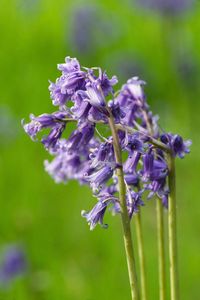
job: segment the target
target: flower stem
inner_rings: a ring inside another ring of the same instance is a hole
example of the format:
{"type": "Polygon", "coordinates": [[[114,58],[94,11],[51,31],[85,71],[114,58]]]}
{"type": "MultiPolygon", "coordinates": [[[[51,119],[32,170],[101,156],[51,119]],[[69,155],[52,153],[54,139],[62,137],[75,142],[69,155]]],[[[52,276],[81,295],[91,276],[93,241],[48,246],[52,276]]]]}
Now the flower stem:
{"type": "Polygon", "coordinates": [[[170,271],[170,280],[171,300],[177,300],[179,299],[178,276],[178,269],[177,248],[177,243],[176,222],[176,192],[175,171],[175,160],[173,156],[173,154],[168,154],[167,156],[169,172],[169,189],[170,191],[168,203],[169,208],[168,215],[168,220],[169,242],[169,249],[170,271]]]}
{"type": "Polygon", "coordinates": [[[140,271],[141,297],[142,300],[146,300],[147,299],[147,295],[146,278],[145,260],[144,253],[144,248],[142,232],[141,219],[141,213],[140,211],[134,216],[136,225],[136,230],[138,245],[138,251],[139,257],[140,271]]]}
{"type": "Polygon", "coordinates": [[[126,254],[128,269],[132,300],[137,300],[139,299],[139,295],[138,291],[136,274],[135,265],[134,253],[133,249],[131,233],[130,222],[126,204],[126,188],[124,180],[124,176],[123,172],[122,161],[121,147],[120,146],[117,132],[113,118],[111,113],[110,112],[110,117],[108,119],[110,128],[112,133],[113,141],[113,145],[115,154],[116,162],[118,166],[116,171],[118,179],[119,194],[119,198],[121,209],[121,217],[123,228],[123,232],[124,242],[126,254]]]}
{"type": "Polygon", "coordinates": [[[157,229],[158,249],[158,258],[159,278],[159,299],[161,300],[165,300],[166,298],[166,279],[165,262],[165,258],[164,239],[164,229],[163,210],[163,206],[160,198],[157,198],[156,201],[157,221],[157,229]]]}

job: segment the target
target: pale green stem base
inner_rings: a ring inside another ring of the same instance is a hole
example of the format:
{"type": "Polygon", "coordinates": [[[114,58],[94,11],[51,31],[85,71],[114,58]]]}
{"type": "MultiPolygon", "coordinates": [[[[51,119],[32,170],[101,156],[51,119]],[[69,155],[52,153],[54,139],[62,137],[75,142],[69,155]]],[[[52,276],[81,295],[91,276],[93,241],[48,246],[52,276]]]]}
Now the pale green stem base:
{"type": "Polygon", "coordinates": [[[165,256],[164,237],[164,231],[163,206],[161,200],[162,199],[157,198],[156,201],[157,221],[157,230],[158,250],[158,259],[159,279],[159,300],[165,300],[166,298],[166,280],[165,261],[165,256]]]}
{"type": "Polygon", "coordinates": [[[126,254],[128,269],[132,300],[139,300],[139,295],[138,291],[136,273],[135,266],[135,262],[133,249],[131,231],[130,224],[130,220],[128,214],[126,203],[126,188],[124,180],[124,176],[123,172],[122,161],[121,148],[119,142],[118,136],[114,121],[112,117],[112,113],[108,119],[110,127],[112,133],[114,150],[115,154],[116,162],[118,165],[118,167],[116,171],[118,179],[119,194],[119,198],[121,209],[121,216],[123,228],[123,232],[124,242],[126,254]]]}
{"type": "Polygon", "coordinates": [[[175,161],[173,156],[169,154],[168,153],[167,160],[168,158],[169,178],[169,188],[170,192],[168,202],[168,219],[169,249],[170,271],[170,282],[171,300],[178,300],[179,298],[179,289],[178,284],[179,286],[178,277],[178,269],[177,248],[177,242],[176,221],[176,192],[175,171],[175,161]]]}
{"type": "Polygon", "coordinates": [[[141,212],[139,211],[134,217],[136,226],[136,230],[138,246],[138,250],[140,269],[140,275],[141,293],[141,299],[143,300],[147,300],[147,296],[146,277],[146,272],[145,263],[144,248],[142,231],[141,216],[141,212]]]}

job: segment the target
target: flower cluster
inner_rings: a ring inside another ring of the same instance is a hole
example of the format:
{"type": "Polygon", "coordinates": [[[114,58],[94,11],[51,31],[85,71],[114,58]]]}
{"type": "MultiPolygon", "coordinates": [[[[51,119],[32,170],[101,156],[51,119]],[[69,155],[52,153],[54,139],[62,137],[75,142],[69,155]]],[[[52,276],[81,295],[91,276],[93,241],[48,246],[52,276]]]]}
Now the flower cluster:
{"type": "Polygon", "coordinates": [[[111,79],[99,68],[82,68],[76,58],[67,57],[64,64],[59,64],[58,69],[63,73],[54,83],[50,83],[49,89],[53,104],[58,107],[58,111],[51,114],[43,114],[37,117],[30,115],[31,122],[23,125],[26,132],[31,138],[35,140],[37,133],[44,129],[49,128],[49,134],[42,137],[41,141],[49,152],[54,157],[51,162],[45,160],[45,170],[53,177],[56,182],[66,182],[72,178],[91,187],[93,194],[97,199],[97,203],[90,212],[83,211],[81,215],[87,219],[91,230],[99,223],[104,227],[103,219],[106,211],[109,206],[113,213],[120,213],[118,182],[116,172],[119,167],[123,169],[126,189],[126,201],[128,213],[131,218],[144,204],[144,192],[148,192],[148,199],[155,195],[160,198],[166,208],[167,207],[169,190],[168,183],[168,167],[165,154],[165,150],[182,158],[184,154],[189,152],[190,141],[184,141],[180,136],[169,133],[160,134],[158,123],[158,117],[153,115],[147,103],[143,88],[145,82],[136,77],[130,78],[120,90],[114,93],[113,87],[118,82],[115,75],[111,79]],[[109,128],[109,117],[114,120],[123,157],[123,165],[119,166],[116,160],[112,135],[104,136],[101,131],[103,126],[109,128]],[[69,123],[75,124],[75,128],[68,138],[64,132],[69,123]]]}

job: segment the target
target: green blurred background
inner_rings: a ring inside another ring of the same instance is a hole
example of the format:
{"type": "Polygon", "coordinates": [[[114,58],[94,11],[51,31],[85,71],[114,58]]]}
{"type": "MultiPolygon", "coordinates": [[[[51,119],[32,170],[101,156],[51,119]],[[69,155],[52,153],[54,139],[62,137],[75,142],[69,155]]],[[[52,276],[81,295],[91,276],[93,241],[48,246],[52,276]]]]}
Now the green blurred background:
{"type": "MultiPolygon", "coordinates": [[[[106,221],[110,225],[108,230],[102,230],[99,226],[91,233],[85,221],[79,214],[82,209],[90,210],[95,200],[87,187],[80,187],[75,181],[65,185],[56,185],[44,170],[43,161],[49,156],[40,144],[34,143],[24,133],[20,123],[24,117],[27,121],[30,112],[37,114],[54,111],[48,92],[48,79],[55,80],[59,73],[56,69],[57,63],[62,63],[67,55],[78,58],[83,66],[100,66],[110,74],[118,74],[120,85],[131,76],[138,75],[147,82],[146,91],[152,110],[160,115],[160,125],[167,131],[171,131],[193,140],[192,153],[183,160],[177,160],[178,228],[181,300],[199,299],[200,255],[200,226],[199,175],[200,169],[199,140],[200,106],[199,100],[200,90],[200,2],[195,2],[189,11],[178,15],[163,15],[136,5],[133,0],[95,0],[91,1],[51,0],[1,0],[0,19],[1,38],[0,55],[1,84],[0,101],[0,193],[1,197],[0,216],[0,248],[7,244],[20,243],[25,249],[29,267],[27,275],[17,279],[6,289],[0,288],[0,300],[48,300],[81,299],[85,300],[112,299],[129,299],[129,287],[119,218],[106,215],[106,221]]],[[[157,249],[156,244],[155,201],[149,201],[143,210],[143,218],[148,284],[149,299],[158,299],[157,249]]],[[[133,220],[133,238],[136,246],[134,226],[133,220]]]]}

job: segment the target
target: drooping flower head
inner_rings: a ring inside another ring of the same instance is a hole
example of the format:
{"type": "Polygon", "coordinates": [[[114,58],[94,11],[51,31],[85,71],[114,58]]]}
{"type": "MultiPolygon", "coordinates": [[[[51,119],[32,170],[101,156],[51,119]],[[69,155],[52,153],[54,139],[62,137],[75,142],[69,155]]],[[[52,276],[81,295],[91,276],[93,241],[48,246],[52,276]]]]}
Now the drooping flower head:
{"type": "Polygon", "coordinates": [[[57,183],[65,183],[72,179],[78,180],[80,184],[88,185],[97,199],[96,203],[90,212],[82,212],[82,216],[86,218],[91,230],[98,224],[105,228],[103,219],[108,207],[114,213],[121,213],[117,171],[119,167],[123,170],[126,189],[126,204],[130,219],[138,212],[145,203],[144,195],[148,194],[147,198],[150,199],[154,196],[159,197],[163,204],[167,209],[169,192],[168,179],[169,170],[165,155],[165,151],[172,153],[174,157],[182,157],[189,152],[190,141],[184,141],[180,135],[168,133],[159,133],[158,118],[150,110],[144,90],[145,82],[137,77],[130,78],[119,91],[114,91],[114,87],[117,82],[116,76],[109,78],[106,73],[99,68],[82,68],[77,59],[67,57],[64,64],[59,64],[58,69],[63,73],[55,82],[50,84],[50,94],[53,104],[58,106],[58,111],[51,114],[43,114],[37,117],[30,115],[31,121],[27,124],[23,124],[25,131],[34,141],[41,130],[49,130],[48,135],[43,135],[41,141],[45,148],[53,157],[53,161],[45,161],[45,169],[57,183]],[[116,162],[113,139],[109,130],[101,131],[101,125],[108,128],[110,117],[114,120],[123,157],[122,165],[116,162]],[[73,123],[74,127],[70,134],[65,131],[69,123],[73,123]]]}

